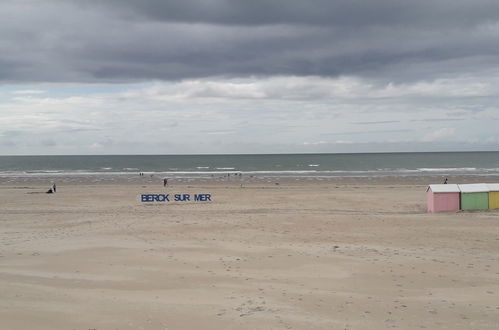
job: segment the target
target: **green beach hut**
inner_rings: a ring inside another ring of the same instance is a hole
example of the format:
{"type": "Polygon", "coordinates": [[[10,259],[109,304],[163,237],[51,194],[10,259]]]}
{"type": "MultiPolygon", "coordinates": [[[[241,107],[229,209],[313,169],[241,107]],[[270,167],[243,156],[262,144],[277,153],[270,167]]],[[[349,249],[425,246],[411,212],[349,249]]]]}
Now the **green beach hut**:
{"type": "Polygon", "coordinates": [[[488,193],[489,191],[487,184],[460,184],[459,188],[461,192],[461,210],[484,210],[488,209],[489,199],[488,193]]]}

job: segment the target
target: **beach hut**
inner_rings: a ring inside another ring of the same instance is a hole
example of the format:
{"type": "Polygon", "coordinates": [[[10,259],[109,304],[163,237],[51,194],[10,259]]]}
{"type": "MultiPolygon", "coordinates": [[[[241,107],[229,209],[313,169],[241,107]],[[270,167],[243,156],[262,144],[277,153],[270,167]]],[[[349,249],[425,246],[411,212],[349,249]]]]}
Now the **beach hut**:
{"type": "Polygon", "coordinates": [[[431,213],[453,211],[459,211],[460,207],[460,190],[457,184],[433,184],[429,185],[426,191],[427,195],[427,212],[431,213]]]}
{"type": "Polygon", "coordinates": [[[489,192],[489,209],[499,209],[499,184],[497,183],[495,184],[488,184],[489,192]]]}
{"type": "Polygon", "coordinates": [[[461,191],[461,210],[483,210],[488,209],[489,203],[489,197],[488,195],[489,189],[487,184],[460,184],[459,188],[461,191]]]}

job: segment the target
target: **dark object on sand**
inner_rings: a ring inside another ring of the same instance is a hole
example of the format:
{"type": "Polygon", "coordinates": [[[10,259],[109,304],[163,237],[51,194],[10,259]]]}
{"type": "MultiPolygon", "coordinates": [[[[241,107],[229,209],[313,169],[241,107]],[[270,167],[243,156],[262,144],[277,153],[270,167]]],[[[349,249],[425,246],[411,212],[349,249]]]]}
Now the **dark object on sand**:
{"type": "Polygon", "coordinates": [[[46,193],[50,194],[52,193],[56,193],[56,185],[55,182],[52,186],[46,193]]]}
{"type": "Polygon", "coordinates": [[[447,184],[448,180],[446,177],[445,180],[443,184],[447,184]]]}

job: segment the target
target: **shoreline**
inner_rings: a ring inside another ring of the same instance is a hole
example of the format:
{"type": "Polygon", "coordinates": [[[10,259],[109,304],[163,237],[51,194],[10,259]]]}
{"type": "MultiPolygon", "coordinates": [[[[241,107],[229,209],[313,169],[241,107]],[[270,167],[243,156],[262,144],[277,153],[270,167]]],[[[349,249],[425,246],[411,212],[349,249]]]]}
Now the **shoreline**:
{"type": "MultiPolygon", "coordinates": [[[[168,177],[168,186],[181,185],[187,185],[206,184],[219,186],[222,185],[232,185],[273,184],[300,184],[309,182],[313,182],[319,184],[343,184],[350,185],[355,184],[368,185],[384,185],[388,184],[403,185],[425,185],[442,183],[448,177],[448,183],[456,183],[460,184],[471,183],[499,183],[499,175],[450,175],[446,176],[440,175],[411,175],[407,176],[339,176],[319,177],[315,176],[299,177],[274,177],[256,176],[252,177],[246,176],[240,177],[186,178],[174,178],[168,177]]],[[[49,184],[55,182],[62,185],[66,184],[71,185],[77,184],[94,185],[108,185],[112,184],[123,185],[163,185],[163,176],[142,176],[134,175],[126,176],[91,175],[79,176],[75,175],[39,176],[11,177],[0,176],[0,186],[6,186],[22,184],[26,183],[40,185],[49,184]]]]}

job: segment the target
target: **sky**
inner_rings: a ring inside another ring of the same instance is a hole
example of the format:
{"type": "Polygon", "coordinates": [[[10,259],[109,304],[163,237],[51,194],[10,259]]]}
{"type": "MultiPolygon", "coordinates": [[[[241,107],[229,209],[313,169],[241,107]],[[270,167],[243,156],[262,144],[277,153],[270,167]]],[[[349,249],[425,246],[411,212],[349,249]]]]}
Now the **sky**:
{"type": "Polygon", "coordinates": [[[495,0],[266,0],[141,0],[1,0],[0,5],[0,155],[53,154],[199,154],[460,151],[499,150],[499,1],[495,0]]]}

